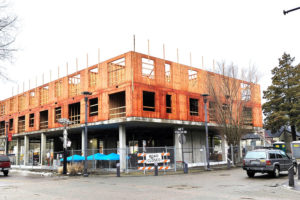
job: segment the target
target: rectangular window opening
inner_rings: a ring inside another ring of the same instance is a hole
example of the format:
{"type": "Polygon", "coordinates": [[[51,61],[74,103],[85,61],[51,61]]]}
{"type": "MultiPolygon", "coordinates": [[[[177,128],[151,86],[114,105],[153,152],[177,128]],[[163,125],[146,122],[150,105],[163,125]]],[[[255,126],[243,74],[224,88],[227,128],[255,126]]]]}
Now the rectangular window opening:
{"type": "Polygon", "coordinates": [[[29,116],[29,127],[34,127],[34,113],[31,113],[29,116]]]}
{"type": "Polygon", "coordinates": [[[94,99],[90,99],[89,102],[89,116],[97,116],[98,114],[98,98],[92,98],[94,99]]]}
{"type": "Polygon", "coordinates": [[[188,70],[189,81],[189,85],[193,86],[192,87],[197,85],[198,80],[197,77],[197,71],[193,70],[188,70]]]}
{"type": "Polygon", "coordinates": [[[14,122],[13,124],[14,121],[12,117],[10,120],[9,118],[9,129],[11,132],[14,128],[14,122]]]}
{"type": "Polygon", "coordinates": [[[216,122],[217,118],[216,117],[216,103],[211,101],[209,101],[209,120],[212,121],[216,122]]]}
{"type": "Polygon", "coordinates": [[[189,98],[191,99],[189,99],[190,107],[190,115],[193,116],[197,116],[199,115],[199,111],[198,106],[199,108],[198,103],[198,99],[189,98]]]}
{"type": "Polygon", "coordinates": [[[40,104],[43,105],[48,103],[49,91],[49,86],[45,86],[42,88],[40,88],[40,104]]]}
{"type": "Polygon", "coordinates": [[[252,112],[252,108],[248,107],[244,107],[243,110],[243,124],[247,126],[251,126],[253,125],[252,112]]]}
{"type": "Polygon", "coordinates": [[[36,101],[34,100],[36,99],[35,96],[35,91],[31,91],[29,94],[29,104],[30,106],[35,105],[36,101]]]}
{"type": "Polygon", "coordinates": [[[0,105],[0,116],[4,116],[5,114],[5,104],[3,103],[1,104],[0,105]]]}
{"type": "Polygon", "coordinates": [[[73,122],[73,124],[80,124],[80,102],[72,104],[69,104],[69,120],[73,122]]]}
{"type": "Polygon", "coordinates": [[[90,69],[89,72],[89,86],[92,87],[96,86],[97,79],[98,75],[98,68],[96,67],[97,68],[90,69]]]}
{"type": "Polygon", "coordinates": [[[143,91],[143,110],[146,111],[153,111],[154,113],[155,109],[155,94],[156,93],[152,92],[143,91]]]}
{"type": "Polygon", "coordinates": [[[142,76],[146,77],[150,79],[154,79],[155,74],[154,71],[155,67],[154,64],[154,60],[145,58],[142,58],[142,76]]]}
{"type": "Polygon", "coordinates": [[[125,81],[125,58],[121,58],[112,62],[108,63],[108,82],[109,86],[117,85],[125,81]]]}
{"type": "Polygon", "coordinates": [[[56,124],[61,117],[61,107],[57,107],[56,109],[55,107],[55,122],[56,124]]]}
{"type": "Polygon", "coordinates": [[[168,95],[167,93],[166,98],[166,112],[168,113],[172,113],[172,104],[171,95],[168,95]]]}
{"type": "Polygon", "coordinates": [[[18,133],[26,132],[25,131],[25,116],[22,116],[18,117],[18,133]]]}
{"type": "Polygon", "coordinates": [[[165,76],[166,82],[170,82],[171,80],[171,68],[170,64],[165,63],[165,76]]]}
{"type": "Polygon", "coordinates": [[[41,111],[40,114],[40,129],[47,129],[48,127],[48,110],[44,110],[46,111],[41,111]]]}
{"type": "Polygon", "coordinates": [[[80,94],[80,74],[76,74],[78,75],[75,75],[71,77],[69,77],[69,95],[70,97],[75,96],[80,94]]]}
{"type": "Polygon", "coordinates": [[[116,118],[125,117],[126,115],[126,96],[125,91],[121,92],[120,92],[112,94],[109,95],[109,114],[110,118],[116,118]]]}
{"type": "Polygon", "coordinates": [[[246,83],[242,83],[240,84],[241,90],[241,99],[244,101],[249,101],[251,98],[251,85],[246,83]]]}
{"type": "Polygon", "coordinates": [[[0,135],[5,135],[5,121],[1,121],[0,124],[0,135]]]}

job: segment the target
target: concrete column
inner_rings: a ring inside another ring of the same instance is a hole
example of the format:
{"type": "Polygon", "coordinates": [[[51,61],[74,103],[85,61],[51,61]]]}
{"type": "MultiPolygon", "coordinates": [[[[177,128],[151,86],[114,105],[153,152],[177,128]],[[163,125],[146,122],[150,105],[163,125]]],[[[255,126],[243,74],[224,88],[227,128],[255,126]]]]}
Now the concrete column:
{"type": "Polygon", "coordinates": [[[124,125],[119,125],[119,141],[120,157],[120,170],[124,172],[126,169],[126,130],[124,125]]]}
{"type": "Polygon", "coordinates": [[[176,158],[175,156],[176,161],[182,161],[182,144],[180,144],[179,139],[179,134],[174,133],[174,145],[176,153],[176,158]]]}
{"type": "Polygon", "coordinates": [[[223,137],[222,138],[222,155],[223,161],[227,162],[228,152],[228,147],[226,139],[223,137]]]}
{"type": "Polygon", "coordinates": [[[29,136],[25,135],[27,136],[24,136],[24,165],[27,165],[29,161],[29,136]]]}
{"type": "Polygon", "coordinates": [[[16,153],[16,165],[20,165],[20,147],[21,143],[20,138],[17,138],[16,141],[17,150],[16,153]]]}
{"type": "Polygon", "coordinates": [[[40,160],[40,164],[43,165],[45,164],[46,158],[46,137],[45,133],[42,133],[41,136],[41,147],[40,160]]]}
{"type": "Polygon", "coordinates": [[[85,137],[84,133],[85,135],[84,129],[82,129],[81,138],[81,152],[82,150],[81,155],[84,156],[84,150],[85,142],[84,144],[85,137]]]}

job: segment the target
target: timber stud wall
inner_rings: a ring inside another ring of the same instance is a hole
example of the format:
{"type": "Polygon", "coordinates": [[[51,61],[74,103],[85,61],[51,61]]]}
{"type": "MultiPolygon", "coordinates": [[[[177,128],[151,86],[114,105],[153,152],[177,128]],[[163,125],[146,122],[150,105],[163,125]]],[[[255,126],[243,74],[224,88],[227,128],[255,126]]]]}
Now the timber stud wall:
{"type": "MultiPolygon", "coordinates": [[[[93,92],[89,99],[98,98],[98,114],[93,116],[88,115],[88,121],[93,122],[111,119],[109,96],[119,92],[125,92],[125,117],[140,117],[195,121],[204,122],[203,99],[200,94],[207,93],[206,82],[207,84],[207,71],[146,55],[135,52],[129,52],[103,62],[51,82],[17,95],[5,100],[0,101],[0,122],[14,120],[13,128],[9,131],[15,134],[19,133],[18,118],[25,115],[25,132],[35,131],[40,130],[40,112],[48,109],[48,128],[62,127],[55,120],[55,108],[61,107],[61,118],[69,118],[69,104],[80,103],[80,123],[83,124],[85,119],[84,96],[80,94],[83,90],[93,92]],[[155,92],[155,111],[143,111],[143,92],[155,92]],[[149,59],[154,62],[153,72],[150,77],[142,76],[142,60],[149,59]],[[198,115],[190,115],[190,99],[198,99],[198,115]],[[166,95],[170,95],[171,103],[171,112],[167,114],[166,103],[166,95]],[[34,124],[29,124],[29,118],[30,114],[34,114],[34,124]],[[113,62],[125,58],[124,64],[119,65],[113,62]],[[166,73],[166,68],[169,72],[166,73]]],[[[258,127],[262,127],[262,116],[261,107],[260,86],[256,84],[251,84],[251,99],[247,104],[252,108],[253,120],[253,126],[258,127]]],[[[217,74],[210,73],[213,75],[218,76],[217,74]]]]}

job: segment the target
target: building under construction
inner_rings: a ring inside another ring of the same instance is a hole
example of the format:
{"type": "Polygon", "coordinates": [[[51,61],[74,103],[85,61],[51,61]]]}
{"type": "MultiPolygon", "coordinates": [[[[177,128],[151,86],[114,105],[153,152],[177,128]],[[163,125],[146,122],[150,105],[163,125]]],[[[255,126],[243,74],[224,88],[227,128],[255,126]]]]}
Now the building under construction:
{"type": "MultiPolygon", "coordinates": [[[[63,126],[58,123],[59,118],[68,118],[72,123],[68,128],[68,136],[71,142],[71,149],[77,150],[83,148],[84,141],[85,105],[83,91],[88,91],[92,93],[88,98],[88,149],[122,148],[134,146],[160,147],[169,146],[182,147],[173,129],[184,127],[188,132],[185,147],[198,147],[205,145],[204,112],[204,104],[202,94],[207,93],[207,73],[215,74],[204,70],[131,51],[50,82],[25,92],[0,101],[0,145],[4,149],[6,133],[12,135],[12,139],[9,143],[9,152],[16,154],[16,164],[26,164],[29,160],[28,152],[33,149],[37,149],[38,162],[44,164],[47,151],[54,152],[61,151],[63,147],[61,139],[63,126]]],[[[260,87],[256,84],[251,84],[251,103],[249,109],[248,124],[257,128],[262,128],[262,121],[260,87]]],[[[223,144],[225,140],[219,137],[217,129],[218,125],[213,120],[212,112],[214,107],[208,106],[208,118],[209,136],[219,138],[223,144]]]]}

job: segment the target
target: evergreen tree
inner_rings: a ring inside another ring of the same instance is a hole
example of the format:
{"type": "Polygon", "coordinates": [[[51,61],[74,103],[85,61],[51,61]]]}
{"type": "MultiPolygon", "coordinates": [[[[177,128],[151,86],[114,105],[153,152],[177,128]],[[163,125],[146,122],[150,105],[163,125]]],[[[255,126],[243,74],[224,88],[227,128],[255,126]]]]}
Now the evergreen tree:
{"type": "Polygon", "coordinates": [[[293,58],[288,54],[284,53],[280,59],[279,57],[279,66],[275,67],[272,71],[272,85],[268,87],[266,91],[263,92],[263,98],[267,100],[263,105],[263,112],[266,117],[264,121],[265,121],[265,127],[273,132],[277,131],[283,126],[291,126],[292,139],[296,141],[296,127],[299,131],[300,123],[300,100],[300,64],[293,66],[292,64],[295,58],[293,58]]]}

